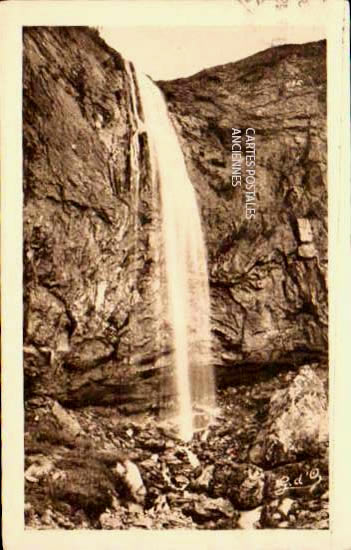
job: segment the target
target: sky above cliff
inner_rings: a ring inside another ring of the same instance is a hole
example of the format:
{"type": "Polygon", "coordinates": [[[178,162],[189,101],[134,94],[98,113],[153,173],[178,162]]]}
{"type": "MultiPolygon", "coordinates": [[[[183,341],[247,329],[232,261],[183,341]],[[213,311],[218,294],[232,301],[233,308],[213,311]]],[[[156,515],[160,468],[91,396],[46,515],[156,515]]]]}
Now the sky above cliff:
{"type": "Polygon", "coordinates": [[[163,79],[167,80],[191,75],[205,68],[236,61],[276,45],[290,43],[305,43],[325,38],[325,30],[320,27],[295,27],[291,26],[281,27],[256,26],[244,26],[191,27],[104,27],[100,28],[100,34],[109,45],[118,51],[126,58],[137,64],[139,68],[156,80],[163,79]]]}

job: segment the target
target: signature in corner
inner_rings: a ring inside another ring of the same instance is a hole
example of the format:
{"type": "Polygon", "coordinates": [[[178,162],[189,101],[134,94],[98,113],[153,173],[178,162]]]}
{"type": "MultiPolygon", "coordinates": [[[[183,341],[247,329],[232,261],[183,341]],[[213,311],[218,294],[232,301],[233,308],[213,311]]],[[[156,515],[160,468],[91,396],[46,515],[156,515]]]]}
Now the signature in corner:
{"type": "Polygon", "coordinates": [[[285,492],[293,490],[312,489],[322,482],[322,476],[320,473],[319,468],[313,468],[309,472],[307,478],[302,473],[296,478],[292,479],[288,476],[283,476],[276,481],[275,496],[282,496],[285,492]]]}

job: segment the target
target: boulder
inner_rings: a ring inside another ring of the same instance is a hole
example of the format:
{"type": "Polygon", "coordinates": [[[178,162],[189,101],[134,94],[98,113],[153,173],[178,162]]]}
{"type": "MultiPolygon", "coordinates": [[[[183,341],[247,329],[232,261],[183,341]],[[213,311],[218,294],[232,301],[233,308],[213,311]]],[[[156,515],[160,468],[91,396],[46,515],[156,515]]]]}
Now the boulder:
{"type": "Polygon", "coordinates": [[[264,497],[265,475],[263,469],[253,464],[228,464],[216,467],[213,476],[210,486],[211,494],[218,496],[228,497],[237,510],[248,510],[256,508],[262,503],[264,497]]]}
{"type": "Polygon", "coordinates": [[[212,481],[215,468],[214,464],[210,464],[205,466],[202,470],[200,474],[191,484],[191,489],[195,491],[202,492],[208,492],[212,481]]]}
{"type": "Polygon", "coordinates": [[[265,478],[264,471],[259,467],[252,465],[241,465],[234,468],[231,473],[230,482],[227,494],[236,509],[243,510],[255,509],[262,504],[264,496],[265,478]]]}
{"type": "Polygon", "coordinates": [[[81,459],[64,459],[56,464],[57,467],[50,481],[49,486],[50,495],[54,502],[57,501],[72,505],[75,509],[80,508],[91,517],[96,518],[108,508],[111,507],[117,496],[113,477],[105,466],[95,460],[81,459]]]}
{"type": "Polygon", "coordinates": [[[123,493],[133,500],[139,504],[144,502],[146,494],[146,489],[141,476],[139,469],[136,464],[129,460],[125,460],[127,461],[117,463],[114,471],[118,480],[119,484],[122,485],[122,489],[123,493]]]}
{"type": "Polygon", "coordinates": [[[194,495],[182,508],[182,512],[186,515],[190,515],[195,522],[202,523],[212,520],[216,520],[220,518],[227,518],[229,519],[237,517],[237,513],[228,499],[218,498],[216,499],[210,498],[204,495],[194,495]]]}
{"type": "Polygon", "coordinates": [[[326,390],[323,383],[311,367],[307,365],[300,368],[299,372],[287,387],[275,391],[270,400],[268,417],[257,437],[249,453],[250,459],[255,464],[272,466],[295,461],[308,457],[325,457],[328,445],[328,408],[326,390]]]}
{"type": "Polygon", "coordinates": [[[61,429],[61,430],[65,431],[67,436],[71,437],[73,439],[82,434],[83,430],[74,414],[66,411],[58,402],[54,402],[52,409],[52,414],[56,419],[61,429]]]}

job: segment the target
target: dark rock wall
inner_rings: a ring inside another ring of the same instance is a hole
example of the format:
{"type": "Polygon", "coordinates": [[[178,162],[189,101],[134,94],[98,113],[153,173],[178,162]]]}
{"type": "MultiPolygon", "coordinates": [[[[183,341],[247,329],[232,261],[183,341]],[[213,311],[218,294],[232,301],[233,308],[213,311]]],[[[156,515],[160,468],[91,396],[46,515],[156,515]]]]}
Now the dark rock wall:
{"type": "MultiPolygon", "coordinates": [[[[156,404],[160,362],[154,345],[152,315],[154,266],[150,252],[153,228],[147,138],[140,136],[141,195],[136,203],[135,180],[131,166],[132,135],[135,121],[131,105],[131,90],[123,59],[100,39],[95,31],[79,28],[41,28],[24,29],[23,117],[24,149],[24,336],[25,390],[28,395],[46,394],[70,405],[117,403],[132,410],[156,404]]],[[[264,52],[237,63],[208,70],[191,78],[161,83],[182,143],[189,171],[200,201],[208,249],[211,283],[215,360],[217,367],[299,362],[310,357],[321,359],[327,354],[327,303],[326,280],[327,239],[325,68],[325,43],[317,43],[301,46],[285,46],[264,52]],[[242,189],[231,187],[231,128],[256,128],[258,209],[255,220],[245,220],[242,189]]]]}
{"type": "Polygon", "coordinates": [[[46,393],[71,403],[124,401],[128,394],[144,402],[148,393],[139,389],[130,359],[139,347],[145,347],[144,331],[136,325],[145,313],[138,287],[148,277],[145,273],[147,244],[141,239],[135,241],[135,226],[137,215],[147,218],[150,203],[147,176],[147,149],[142,142],[140,162],[143,182],[139,205],[135,204],[135,181],[131,169],[131,139],[134,122],[131,104],[131,93],[123,59],[102,41],[95,32],[77,28],[32,28],[24,30],[23,122],[24,140],[24,330],[26,390],[30,393],[46,393]]]}
{"type": "Polygon", "coordinates": [[[215,361],[217,365],[288,363],[299,363],[312,357],[323,358],[327,351],[327,146],[326,123],[326,44],[322,41],[305,45],[287,45],[265,51],[238,62],[206,70],[190,78],[160,83],[179,131],[190,174],[200,200],[208,248],[211,284],[213,324],[215,339],[215,361]],[[232,128],[242,129],[242,145],[245,150],[245,129],[254,127],[256,138],[256,213],[254,219],[245,219],[244,169],[242,185],[234,188],[231,183],[231,148],[232,128]]]}

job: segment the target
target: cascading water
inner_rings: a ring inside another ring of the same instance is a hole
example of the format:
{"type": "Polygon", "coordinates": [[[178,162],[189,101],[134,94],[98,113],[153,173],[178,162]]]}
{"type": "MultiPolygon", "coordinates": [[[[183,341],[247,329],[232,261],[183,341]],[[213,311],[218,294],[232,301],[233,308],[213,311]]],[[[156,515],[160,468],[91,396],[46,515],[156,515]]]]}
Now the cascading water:
{"type": "MultiPolygon", "coordinates": [[[[199,212],[194,189],[188,176],[182,151],[174,128],[169,118],[166,103],[158,87],[142,73],[135,72],[144,116],[144,124],[141,130],[146,130],[150,148],[153,185],[156,193],[159,185],[161,205],[161,219],[160,238],[157,244],[154,260],[165,265],[158,265],[159,286],[160,292],[156,314],[156,318],[167,319],[170,328],[172,363],[174,371],[174,379],[179,437],[185,441],[190,440],[195,430],[203,428],[210,420],[215,408],[215,391],[211,352],[209,288],[206,253],[199,212]]],[[[135,99],[135,88],[132,95],[135,99]]],[[[128,70],[131,78],[130,66],[128,70]]]]}

